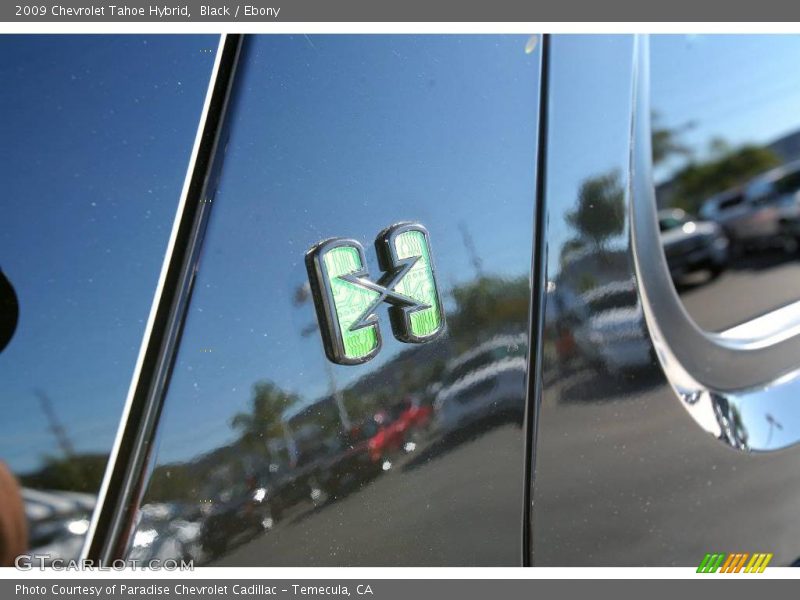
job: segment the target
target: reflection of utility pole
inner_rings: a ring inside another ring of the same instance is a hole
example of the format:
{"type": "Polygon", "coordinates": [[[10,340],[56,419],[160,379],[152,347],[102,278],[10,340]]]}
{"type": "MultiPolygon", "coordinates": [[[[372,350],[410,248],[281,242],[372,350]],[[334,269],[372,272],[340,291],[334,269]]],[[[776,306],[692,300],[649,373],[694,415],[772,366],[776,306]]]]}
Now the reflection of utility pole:
{"type": "Polygon", "coordinates": [[[345,406],[343,396],[337,385],[331,363],[325,358],[326,371],[328,376],[330,389],[336,404],[342,426],[345,431],[349,432],[352,426],[348,413],[345,406]]]}
{"type": "Polygon", "coordinates": [[[477,252],[473,239],[464,222],[463,221],[459,223],[459,229],[462,235],[464,245],[470,257],[470,261],[475,271],[476,277],[479,278],[482,276],[482,262],[477,252]]]}
{"type": "Polygon", "coordinates": [[[770,426],[765,446],[769,449],[769,444],[771,440],[774,427],[781,431],[783,430],[782,425],[778,422],[775,419],[771,414],[767,413],[766,415],[766,419],[770,426]]]}
{"type": "Polygon", "coordinates": [[[36,390],[35,393],[40,403],[42,409],[48,421],[50,430],[53,434],[61,450],[67,459],[72,459],[74,455],[74,450],[65,430],[59,421],[52,406],[50,398],[41,390],[36,390]]]}
{"type": "MultiPolygon", "coordinates": [[[[324,361],[329,384],[330,392],[336,404],[341,424],[345,431],[349,432],[352,426],[344,401],[343,396],[337,385],[334,372],[331,364],[326,358],[324,361]]],[[[293,300],[294,306],[300,306],[311,298],[310,285],[307,283],[297,287],[293,300]]],[[[320,329],[316,322],[306,327],[301,330],[301,337],[307,337],[315,333],[320,329]]]]}

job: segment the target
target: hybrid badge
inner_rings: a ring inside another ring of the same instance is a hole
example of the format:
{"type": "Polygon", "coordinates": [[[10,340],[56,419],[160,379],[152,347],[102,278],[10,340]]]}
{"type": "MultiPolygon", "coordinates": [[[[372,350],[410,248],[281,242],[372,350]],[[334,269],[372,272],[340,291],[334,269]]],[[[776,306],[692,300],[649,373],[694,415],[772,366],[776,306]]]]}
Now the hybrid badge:
{"type": "Polygon", "coordinates": [[[326,354],[335,363],[349,365],[367,362],[381,350],[382,340],[376,311],[383,302],[390,305],[388,310],[393,334],[398,340],[409,343],[420,343],[432,340],[444,329],[445,322],[430,249],[429,234],[422,225],[410,223],[399,223],[382,231],[375,242],[379,267],[385,273],[377,282],[369,278],[364,247],[354,239],[332,238],[317,244],[306,253],[306,264],[326,354]]]}

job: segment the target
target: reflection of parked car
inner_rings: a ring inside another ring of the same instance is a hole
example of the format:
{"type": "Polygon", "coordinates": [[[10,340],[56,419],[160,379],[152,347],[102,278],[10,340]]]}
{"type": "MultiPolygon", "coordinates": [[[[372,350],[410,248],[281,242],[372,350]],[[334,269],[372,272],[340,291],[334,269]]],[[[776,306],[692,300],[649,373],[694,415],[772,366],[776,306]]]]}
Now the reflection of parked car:
{"type": "Polygon", "coordinates": [[[388,409],[380,411],[374,415],[373,420],[377,427],[374,434],[370,438],[368,443],[371,460],[377,461],[399,451],[403,447],[408,426],[407,420],[401,418],[404,406],[397,404],[388,409]]]}
{"type": "Polygon", "coordinates": [[[289,466],[288,459],[281,455],[273,456],[266,473],[261,473],[258,479],[260,487],[264,493],[264,501],[268,508],[265,512],[272,521],[282,520],[284,512],[292,507],[312,498],[313,492],[311,485],[315,480],[313,476],[315,472],[316,464],[293,468],[289,466]]]}
{"type": "Polygon", "coordinates": [[[707,269],[713,276],[718,274],[727,266],[729,242],[721,227],[713,222],[692,220],[683,210],[678,209],[660,210],[658,216],[662,242],[672,279],[676,280],[687,273],[707,269]]]}
{"type": "Polygon", "coordinates": [[[331,455],[320,470],[319,477],[319,483],[326,493],[335,497],[340,496],[348,491],[378,475],[381,470],[380,456],[376,458],[373,454],[372,440],[379,431],[379,426],[371,416],[354,427],[347,433],[343,435],[341,447],[337,452],[331,455]]]}
{"type": "Polygon", "coordinates": [[[493,416],[500,417],[517,407],[517,400],[524,391],[526,366],[527,336],[523,334],[511,335],[499,335],[455,359],[446,367],[442,387],[436,396],[435,405],[437,424],[441,431],[448,432],[493,416]]]}
{"type": "Polygon", "coordinates": [[[760,183],[764,201],[774,207],[777,226],[778,236],[783,246],[795,248],[800,237],[800,161],[774,170],[767,174],[760,183]]]}
{"type": "Polygon", "coordinates": [[[202,549],[200,543],[202,528],[201,520],[202,512],[196,505],[172,503],[149,503],[141,507],[140,518],[130,551],[130,558],[142,561],[157,559],[191,560],[202,556],[202,549]]]}
{"type": "Polygon", "coordinates": [[[576,309],[579,314],[576,326],[573,333],[576,344],[580,347],[584,355],[603,365],[609,372],[617,374],[649,365],[652,359],[649,339],[643,325],[642,311],[634,281],[630,280],[615,281],[593,288],[579,296],[576,309]]]}
{"type": "Polygon", "coordinates": [[[218,556],[238,541],[247,539],[261,531],[266,527],[268,517],[268,507],[264,505],[265,489],[241,484],[224,491],[216,498],[210,513],[204,521],[201,534],[202,549],[212,556],[218,556]]]}
{"type": "Polygon", "coordinates": [[[429,426],[432,418],[433,410],[432,406],[428,403],[424,402],[418,397],[408,397],[401,403],[402,407],[402,411],[398,420],[407,424],[406,427],[411,432],[423,430],[429,426]]]}
{"type": "Polygon", "coordinates": [[[700,209],[700,216],[705,219],[712,220],[721,225],[732,242],[742,250],[778,247],[793,251],[797,246],[797,242],[800,237],[800,161],[771,170],[757,177],[741,188],[724,192],[707,200],[700,209]]]}
{"type": "Polygon", "coordinates": [[[83,544],[83,537],[89,527],[89,519],[95,504],[95,496],[75,492],[57,491],[45,491],[23,488],[22,492],[29,529],[29,541],[31,552],[47,557],[47,564],[54,559],[73,559],[77,557],[83,544]]]}
{"type": "Polygon", "coordinates": [[[377,461],[384,457],[405,448],[405,443],[412,438],[415,431],[427,426],[431,420],[432,408],[428,405],[422,404],[411,398],[407,398],[387,410],[381,411],[375,415],[374,420],[378,427],[377,432],[369,439],[369,449],[372,460],[377,461]]]}

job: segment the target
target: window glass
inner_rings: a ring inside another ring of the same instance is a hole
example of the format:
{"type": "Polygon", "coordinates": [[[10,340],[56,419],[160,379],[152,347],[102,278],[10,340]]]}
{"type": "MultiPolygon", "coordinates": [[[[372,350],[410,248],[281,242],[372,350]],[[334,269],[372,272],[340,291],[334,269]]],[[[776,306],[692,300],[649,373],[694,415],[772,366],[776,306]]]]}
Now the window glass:
{"type": "Polygon", "coordinates": [[[30,540],[16,547],[55,557],[73,557],[80,549],[117,428],[162,263],[218,44],[216,36],[1,36],[0,43],[0,174],[4,189],[0,205],[1,334],[0,345],[0,467],[15,474],[25,506],[30,540]]]}

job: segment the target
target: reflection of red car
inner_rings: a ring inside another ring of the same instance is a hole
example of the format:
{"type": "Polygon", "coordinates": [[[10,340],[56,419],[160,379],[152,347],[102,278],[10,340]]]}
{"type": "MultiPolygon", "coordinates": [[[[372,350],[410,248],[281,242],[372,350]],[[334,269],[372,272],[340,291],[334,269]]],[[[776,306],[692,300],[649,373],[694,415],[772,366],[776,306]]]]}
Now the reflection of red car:
{"type": "Polygon", "coordinates": [[[368,446],[371,460],[376,462],[381,460],[390,453],[398,451],[403,445],[405,438],[405,434],[408,424],[404,421],[398,419],[392,420],[389,411],[381,411],[375,415],[374,419],[378,427],[378,431],[369,439],[368,446]]]}
{"type": "Polygon", "coordinates": [[[407,400],[407,407],[403,412],[400,417],[408,422],[408,429],[422,429],[426,427],[430,424],[433,414],[433,409],[431,405],[425,404],[421,404],[415,401],[407,400]]]}
{"type": "Polygon", "coordinates": [[[374,420],[378,427],[377,433],[370,438],[368,445],[371,459],[375,461],[379,461],[388,454],[398,451],[403,447],[407,435],[411,430],[424,427],[430,422],[432,415],[432,407],[416,403],[410,399],[406,399],[388,411],[381,411],[375,415],[374,420]]]}

